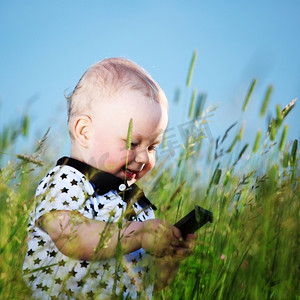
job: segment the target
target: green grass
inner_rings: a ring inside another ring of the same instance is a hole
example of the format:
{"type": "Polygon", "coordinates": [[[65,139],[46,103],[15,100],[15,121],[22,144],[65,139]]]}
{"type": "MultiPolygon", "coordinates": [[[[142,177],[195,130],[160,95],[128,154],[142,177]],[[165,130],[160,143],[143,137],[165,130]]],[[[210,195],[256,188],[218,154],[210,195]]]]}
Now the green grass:
{"type": "MultiPolygon", "coordinates": [[[[199,124],[199,119],[193,119],[203,108],[203,104],[195,103],[197,98],[199,102],[203,97],[198,97],[194,88],[189,113],[191,123],[185,144],[180,152],[171,159],[159,159],[155,169],[142,183],[149,197],[158,208],[157,217],[165,219],[173,223],[192,209],[196,204],[212,211],[214,215],[214,223],[206,225],[199,230],[195,253],[182,263],[177,276],[171,285],[154,295],[154,299],[300,299],[299,288],[299,213],[300,185],[298,163],[299,153],[297,140],[286,141],[288,126],[284,124],[287,113],[278,109],[267,135],[259,129],[256,140],[243,142],[244,126],[233,126],[224,132],[223,138],[214,140],[212,145],[208,146],[209,142],[198,129],[204,126],[205,122],[199,124]],[[238,133],[234,137],[234,129],[238,133]]],[[[28,116],[17,126],[12,124],[4,129],[0,135],[1,144],[0,155],[2,166],[0,173],[0,299],[30,299],[30,292],[22,280],[22,266],[24,256],[27,250],[26,239],[27,217],[33,205],[35,188],[49,166],[43,166],[41,157],[45,136],[30,155],[11,156],[10,163],[4,163],[4,153],[10,153],[18,138],[28,132],[28,116]]],[[[251,84],[243,106],[245,111],[256,82],[256,78],[251,84]]],[[[196,57],[194,53],[187,81],[189,90],[196,57]]],[[[264,113],[271,94],[270,86],[263,102],[261,116],[264,113]]],[[[201,121],[206,120],[214,109],[204,111],[201,121]]]]}

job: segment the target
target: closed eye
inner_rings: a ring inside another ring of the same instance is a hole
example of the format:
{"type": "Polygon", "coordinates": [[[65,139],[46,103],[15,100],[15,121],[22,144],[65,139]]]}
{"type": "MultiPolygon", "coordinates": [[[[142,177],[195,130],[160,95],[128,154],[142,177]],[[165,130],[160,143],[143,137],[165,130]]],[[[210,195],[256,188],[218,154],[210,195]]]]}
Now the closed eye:
{"type": "Polygon", "coordinates": [[[148,147],[148,151],[156,151],[157,145],[152,145],[148,147]]]}
{"type": "Polygon", "coordinates": [[[138,143],[131,143],[131,149],[136,149],[134,148],[138,147],[138,143]]]}

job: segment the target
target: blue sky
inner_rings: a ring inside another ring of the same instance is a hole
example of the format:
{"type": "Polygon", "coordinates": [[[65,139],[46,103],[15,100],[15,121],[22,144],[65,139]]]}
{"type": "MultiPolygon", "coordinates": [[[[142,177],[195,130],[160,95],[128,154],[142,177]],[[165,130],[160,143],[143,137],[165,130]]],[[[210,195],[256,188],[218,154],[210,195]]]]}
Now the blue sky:
{"type": "MultiPolygon", "coordinates": [[[[208,1],[196,0],[112,1],[88,0],[14,1],[0,0],[0,129],[6,124],[18,117],[24,110],[28,110],[32,120],[31,129],[34,136],[42,135],[48,127],[52,126],[51,137],[62,136],[57,143],[68,140],[66,128],[66,109],[64,93],[71,90],[87,67],[93,63],[106,57],[119,56],[131,59],[145,68],[163,88],[170,102],[170,126],[177,126],[187,119],[182,112],[187,107],[191,92],[186,89],[185,84],[188,70],[193,51],[199,50],[191,88],[197,88],[198,93],[207,93],[206,105],[220,103],[210,128],[214,138],[221,134],[235,121],[246,119],[246,129],[250,137],[259,129],[266,130],[266,123],[257,117],[261,103],[267,88],[271,83],[274,87],[268,114],[275,114],[275,104],[285,105],[300,95],[300,4],[299,0],[208,1]],[[241,116],[241,107],[250,82],[256,76],[257,85],[245,116],[241,116]],[[181,90],[181,104],[175,108],[173,101],[176,88],[181,90]]],[[[299,138],[299,126],[300,104],[298,103],[288,118],[289,128],[289,139],[299,138]]]]}

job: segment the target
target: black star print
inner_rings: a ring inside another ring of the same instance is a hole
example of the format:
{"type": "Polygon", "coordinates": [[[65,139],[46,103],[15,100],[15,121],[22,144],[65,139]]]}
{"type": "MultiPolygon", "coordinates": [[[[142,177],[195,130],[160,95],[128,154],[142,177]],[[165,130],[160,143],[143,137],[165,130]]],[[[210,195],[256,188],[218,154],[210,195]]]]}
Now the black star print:
{"type": "Polygon", "coordinates": [[[27,253],[28,256],[31,256],[35,251],[34,252],[31,248],[27,253]]]}
{"type": "Polygon", "coordinates": [[[145,215],[148,216],[148,212],[146,211],[144,211],[145,215]]]}
{"type": "Polygon", "coordinates": [[[51,183],[49,187],[50,188],[54,188],[56,184],[55,183],[51,183]]]}
{"type": "Polygon", "coordinates": [[[62,180],[67,178],[67,174],[64,173],[60,176],[62,180]]]}
{"type": "Polygon", "coordinates": [[[68,190],[70,190],[65,187],[61,189],[61,192],[64,193],[68,193],[68,190]]]}
{"type": "Polygon", "coordinates": [[[43,240],[40,240],[38,243],[39,246],[44,246],[45,243],[47,243],[43,240]]]}
{"type": "Polygon", "coordinates": [[[107,195],[104,195],[104,197],[108,200],[112,199],[107,195]]]}
{"type": "Polygon", "coordinates": [[[115,280],[120,281],[121,278],[119,274],[115,273],[113,276],[115,280]]]}
{"type": "Polygon", "coordinates": [[[47,268],[45,272],[47,274],[52,274],[53,272],[53,270],[49,268],[47,268]]]}
{"type": "Polygon", "coordinates": [[[66,262],[67,261],[64,261],[63,259],[59,261],[58,264],[60,266],[65,266],[66,262]]]}
{"type": "Polygon", "coordinates": [[[80,264],[82,268],[85,267],[83,268],[88,268],[86,267],[90,264],[86,261],[82,261],[80,264]]]}
{"type": "Polygon", "coordinates": [[[29,279],[30,282],[33,282],[37,277],[33,275],[31,275],[31,277],[29,279]]]}
{"type": "Polygon", "coordinates": [[[99,210],[103,208],[105,206],[102,204],[100,202],[98,206],[99,210]]]}
{"type": "Polygon", "coordinates": [[[123,205],[120,203],[119,202],[118,207],[121,209],[123,209],[124,205],[123,205]]]}
{"type": "Polygon", "coordinates": [[[107,289],[105,288],[109,285],[105,282],[100,282],[99,287],[105,289],[107,289]]]}
{"type": "Polygon", "coordinates": [[[104,270],[108,270],[110,266],[108,265],[110,264],[107,263],[103,264],[103,268],[104,270]]]}
{"type": "Polygon", "coordinates": [[[70,289],[65,292],[66,296],[70,297],[71,296],[72,296],[74,292],[70,289]]]}
{"type": "Polygon", "coordinates": [[[38,211],[41,212],[45,210],[45,208],[42,208],[38,211]]]}
{"type": "Polygon", "coordinates": [[[124,284],[123,288],[123,292],[126,292],[127,290],[127,288],[124,284]]]}
{"type": "Polygon", "coordinates": [[[56,278],[55,281],[56,284],[61,284],[62,282],[63,281],[59,278],[56,278]]]}
{"type": "Polygon", "coordinates": [[[65,200],[62,204],[66,206],[70,205],[68,204],[70,203],[66,201],[65,200]]]}
{"type": "Polygon", "coordinates": [[[48,291],[49,287],[45,285],[46,286],[42,286],[42,291],[48,291]]]}
{"type": "Polygon", "coordinates": [[[123,266],[123,272],[128,273],[128,268],[125,266],[123,266]]]}
{"type": "Polygon", "coordinates": [[[34,264],[39,264],[41,261],[42,260],[38,258],[34,260],[34,264]]]}
{"type": "Polygon", "coordinates": [[[80,287],[81,287],[86,283],[82,280],[78,281],[77,282],[77,286],[80,287]]]}
{"type": "Polygon", "coordinates": [[[77,273],[73,268],[70,272],[69,270],[69,274],[74,277],[75,277],[77,273]]]}
{"type": "Polygon", "coordinates": [[[24,274],[28,274],[30,270],[28,269],[30,268],[26,268],[24,271],[24,274]]]}
{"type": "Polygon", "coordinates": [[[37,288],[42,289],[42,283],[40,283],[36,285],[37,288]]]}
{"type": "Polygon", "coordinates": [[[57,253],[54,249],[53,251],[49,252],[51,251],[47,251],[47,254],[51,257],[56,257],[57,253]]]}
{"type": "Polygon", "coordinates": [[[90,204],[90,207],[93,211],[94,209],[94,205],[92,204],[90,204]]]}
{"type": "Polygon", "coordinates": [[[73,196],[71,197],[72,201],[78,202],[79,198],[75,196],[73,196]]]}
{"type": "Polygon", "coordinates": [[[130,281],[130,282],[133,286],[136,282],[134,278],[131,278],[130,281]]]}
{"type": "Polygon", "coordinates": [[[72,186],[75,185],[79,184],[77,183],[79,182],[74,179],[70,182],[72,186]]]}
{"type": "Polygon", "coordinates": [[[49,175],[49,176],[53,176],[55,173],[53,170],[49,175]]]}
{"type": "Polygon", "coordinates": [[[137,264],[137,260],[135,258],[132,260],[132,264],[135,265],[137,264]]]}
{"type": "Polygon", "coordinates": [[[94,295],[93,291],[91,291],[87,293],[88,297],[94,299],[94,295]]]}
{"type": "Polygon", "coordinates": [[[47,186],[47,183],[45,183],[43,187],[44,190],[47,186]]]}
{"type": "Polygon", "coordinates": [[[86,205],[84,208],[85,211],[89,212],[89,209],[86,205]]]}
{"type": "Polygon", "coordinates": [[[138,274],[139,278],[142,278],[142,271],[139,271],[138,274]]]}
{"type": "Polygon", "coordinates": [[[94,278],[98,278],[96,277],[100,274],[95,271],[91,273],[91,277],[94,278]]]}

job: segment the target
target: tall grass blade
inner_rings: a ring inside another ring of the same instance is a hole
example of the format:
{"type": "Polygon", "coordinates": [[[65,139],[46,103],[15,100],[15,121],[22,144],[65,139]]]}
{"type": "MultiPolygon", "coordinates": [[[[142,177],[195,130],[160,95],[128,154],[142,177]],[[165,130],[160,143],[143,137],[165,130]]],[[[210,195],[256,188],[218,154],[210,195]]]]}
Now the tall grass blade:
{"type": "Polygon", "coordinates": [[[128,152],[131,148],[132,134],[132,132],[133,122],[132,117],[129,122],[127,137],[126,145],[126,149],[128,152]]]}
{"type": "Polygon", "coordinates": [[[277,132],[276,127],[276,123],[274,119],[273,119],[270,124],[270,132],[269,130],[270,134],[270,137],[271,141],[274,141],[276,136],[276,130],[277,132]]]}
{"type": "Polygon", "coordinates": [[[298,146],[298,141],[296,138],[293,143],[290,157],[290,161],[291,165],[295,165],[296,161],[297,150],[298,146]]]}
{"type": "Polygon", "coordinates": [[[210,181],[209,184],[208,188],[207,189],[206,194],[207,196],[209,192],[213,183],[214,183],[216,176],[219,171],[218,172],[220,165],[220,163],[218,163],[214,171],[210,181]]]}
{"type": "Polygon", "coordinates": [[[22,154],[18,154],[16,155],[18,159],[22,160],[27,163],[31,163],[35,164],[39,166],[43,166],[45,164],[42,160],[38,159],[33,155],[22,154]]]}
{"type": "Polygon", "coordinates": [[[289,164],[289,152],[287,148],[285,151],[284,151],[282,164],[284,168],[287,168],[289,164]]]}
{"type": "Polygon", "coordinates": [[[237,159],[234,163],[233,165],[236,165],[238,162],[242,157],[247,149],[249,145],[250,144],[246,144],[243,148],[239,154],[239,155],[237,159]]]}
{"type": "Polygon", "coordinates": [[[252,81],[247,94],[244,102],[242,110],[245,111],[251,96],[255,87],[257,80],[258,79],[254,78],[253,81],[252,81]]]}
{"type": "Polygon", "coordinates": [[[286,118],[287,114],[288,115],[295,105],[295,103],[297,100],[297,98],[293,99],[288,105],[286,105],[282,111],[283,119],[286,118]]]}
{"type": "Polygon", "coordinates": [[[283,120],[283,116],[280,105],[278,103],[276,106],[276,123],[278,127],[278,129],[281,125],[283,120]]]}
{"type": "Polygon", "coordinates": [[[297,161],[298,163],[297,155],[298,141],[296,138],[293,143],[292,149],[291,152],[290,160],[290,164],[292,167],[291,181],[294,182],[296,176],[297,170],[297,161]]]}
{"type": "MultiPolygon", "coordinates": [[[[126,155],[125,170],[127,170],[129,158],[129,153],[131,149],[132,133],[133,122],[132,117],[129,122],[127,136],[126,145],[126,149],[127,151],[126,155]]],[[[125,171],[124,183],[126,184],[127,179],[126,177],[126,173],[125,171]]],[[[123,193],[123,200],[125,196],[125,193],[123,193]]]]}
{"type": "Polygon", "coordinates": [[[27,114],[23,117],[21,130],[23,135],[26,136],[28,136],[29,124],[29,117],[27,114]]]}
{"type": "Polygon", "coordinates": [[[49,127],[46,132],[43,136],[41,140],[38,141],[38,144],[35,150],[33,151],[36,153],[40,152],[42,149],[46,141],[51,128],[49,127]]]}
{"type": "Polygon", "coordinates": [[[198,52],[196,49],[193,54],[193,55],[190,66],[187,79],[186,84],[187,87],[190,87],[193,73],[195,65],[196,60],[197,58],[198,52]]]}
{"type": "Polygon", "coordinates": [[[214,184],[217,185],[218,185],[221,177],[222,171],[221,169],[217,169],[217,171],[214,177],[214,184]]]}
{"type": "Polygon", "coordinates": [[[197,97],[197,101],[195,111],[195,119],[198,119],[201,115],[206,101],[207,95],[208,94],[202,93],[197,97]]]}
{"type": "Polygon", "coordinates": [[[238,141],[242,139],[244,131],[244,124],[243,124],[238,134],[237,134],[229,148],[228,148],[226,152],[229,153],[231,152],[238,141]]]}
{"type": "Polygon", "coordinates": [[[193,91],[191,102],[191,103],[189,111],[189,119],[192,119],[194,114],[195,107],[195,103],[197,91],[195,88],[193,91]]]}
{"type": "Polygon", "coordinates": [[[229,132],[237,123],[236,121],[235,123],[234,123],[231,125],[229,127],[225,132],[223,137],[221,141],[221,145],[223,143],[227,136],[229,132]]]}
{"type": "Polygon", "coordinates": [[[260,145],[261,135],[262,137],[262,132],[263,131],[259,130],[256,135],[255,141],[253,147],[252,152],[255,153],[258,151],[260,145]]]}
{"type": "Polygon", "coordinates": [[[284,127],[281,137],[279,145],[279,151],[281,152],[283,150],[286,139],[288,129],[288,125],[286,124],[284,127]]]}
{"type": "Polygon", "coordinates": [[[260,112],[260,117],[263,117],[265,114],[269,101],[270,100],[273,89],[273,87],[271,84],[268,88],[263,101],[260,112]]]}

